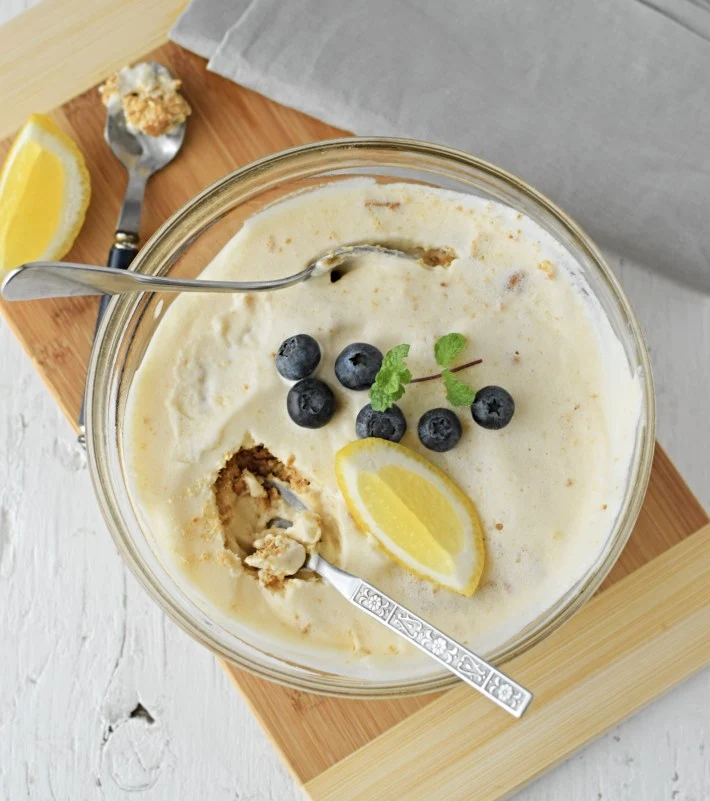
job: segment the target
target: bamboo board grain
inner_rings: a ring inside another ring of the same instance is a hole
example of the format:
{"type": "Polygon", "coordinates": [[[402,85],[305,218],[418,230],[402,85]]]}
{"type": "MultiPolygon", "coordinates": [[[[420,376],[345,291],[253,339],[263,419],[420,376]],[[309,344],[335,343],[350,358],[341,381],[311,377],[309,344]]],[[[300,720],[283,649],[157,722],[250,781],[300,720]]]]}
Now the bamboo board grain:
{"type": "Polygon", "coordinates": [[[314,801],[390,801],[395,798],[423,801],[495,801],[504,798],[590,740],[647,703],[650,695],[671,688],[707,663],[710,646],[710,524],[599,595],[562,629],[507,666],[513,676],[535,690],[535,701],[521,722],[511,721],[468,687],[453,689],[374,741],[307,782],[304,788],[314,801]]]}
{"type": "MultiPolygon", "coordinates": [[[[433,696],[382,701],[348,701],[289,691],[224,665],[301,784],[314,800],[464,798],[474,776],[488,794],[479,798],[499,799],[710,659],[707,638],[707,598],[697,578],[710,562],[707,531],[677,545],[708,522],[706,515],[663,452],[657,449],[648,497],[632,538],[603,588],[612,587],[557,634],[526,654],[512,669],[538,692],[535,707],[523,725],[513,724],[464,688],[433,696]],[[586,693],[613,681],[613,703],[584,706],[586,693]],[[492,773],[492,754],[506,753],[507,774],[492,773]],[[375,784],[358,773],[370,759],[375,767],[375,784]],[[664,660],[672,645],[678,670],[672,674],[664,660]],[[603,654],[617,667],[609,675],[599,660],[603,654]],[[655,659],[664,668],[649,675],[647,668],[655,659]],[[435,763],[439,777],[434,785],[428,777],[435,763]],[[552,736],[557,725],[565,736],[552,736]],[[602,626],[607,616],[615,625],[602,626]]],[[[151,181],[144,219],[144,238],[192,195],[223,174],[262,155],[294,145],[345,133],[205,72],[204,61],[170,44],[150,55],[180,74],[196,114],[189,124],[185,148],[173,165],[151,181]]],[[[16,24],[10,36],[0,28],[0,55],[13,45],[12,58],[0,56],[0,130],[10,131],[24,119],[25,111],[51,108],[104,76],[114,67],[161,41],[179,3],[168,0],[103,0],[94,7],[103,10],[80,23],[94,37],[127,38],[126,47],[107,46],[105,54],[88,45],[71,69],[59,66],[46,88],[37,88],[33,108],[16,108],[7,75],[19,85],[33,87],[33,74],[20,59],[30,30],[39,30],[48,19],[59,23],[62,9],[79,14],[79,0],[45,0],[31,26],[16,24]],[[148,31],[132,39],[125,20],[139,8],[150,8],[148,31]],[[110,15],[120,5],[122,15],[110,15]]],[[[92,298],[0,305],[2,311],[68,418],[77,419],[97,304],[92,298]]],[[[61,126],[76,139],[86,156],[92,177],[93,197],[86,223],[68,259],[102,264],[110,242],[125,180],[122,169],[109,155],[101,137],[104,112],[93,89],[65,103],[54,115],[61,126]]],[[[10,144],[0,143],[0,160],[10,144]]],[[[42,46],[53,47],[50,36],[42,46]]]]}
{"type": "MultiPolygon", "coordinates": [[[[314,801],[319,801],[324,786],[315,779],[331,767],[346,769],[345,757],[374,742],[387,750],[392,725],[403,722],[409,732],[419,725],[414,714],[430,704],[443,703],[453,693],[463,693],[475,710],[486,711],[489,707],[474,691],[463,688],[445,693],[395,701],[347,701],[282,689],[275,694],[271,685],[231,666],[224,665],[283,756],[294,776],[306,785],[314,801]]],[[[673,562],[664,565],[657,557],[675,557],[676,547],[707,524],[708,517],[661,448],[657,446],[647,498],[629,542],[596,597],[606,599],[608,588],[621,586],[620,581],[638,577],[641,566],[658,564],[657,571],[674,583],[673,562]]],[[[601,613],[591,603],[559,632],[530,651],[520,669],[512,662],[507,668],[521,681],[527,665],[538,660],[550,665],[567,657],[567,630],[592,628],[601,613]]],[[[591,730],[579,726],[587,735],[582,741],[571,738],[554,741],[558,761],[594,736],[591,730]]],[[[506,726],[507,747],[521,756],[527,747],[526,741],[516,739],[523,729],[506,726]]],[[[646,703],[672,686],[660,676],[645,684],[646,703]]],[[[691,665],[700,650],[701,664],[710,663],[710,650],[707,644],[701,649],[692,637],[686,645],[691,665]]],[[[663,591],[662,587],[638,578],[645,590],[650,609],[663,591]]],[[[538,674],[533,672],[527,681],[536,694],[534,708],[539,711],[545,697],[537,683],[538,674]]],[[[703,543],[694,553],[710,568],[710,542],[706,533],[703,543]]],[[[612,708],[603,705],[607,712],[605,727],[611,726],[624,718],[620,707],[612,708]]],[[[704,598],[706,619],[705,627],[710,630],[710,585],[708,581],[704,598]]],[[[622,615],[618,631],[611,632],[622,644],[627,637],[622,615]]],[[[645,657],[640,654],[627,660],[633,669],[643,665],[645,657]]],[[[448,750],[448,740],[432,737],[428,747],[440,744],[448,750]]],[[[479,764],[473,750],[463,761],[472,766],[479,764]]],[[[683,666],[683,648],[673,657],[679,661],[679,676],[683,666]]],[[[353,787],[348,785],[348,792],[340,797],[340,801],[350,800],[353,787]]],[[[505,720],[498,710],[489,710],[500,723],[505,720]]],[[[569,674],[568,690],[576,690],[569,674]]],[[[403,794],[389,799],[420,797],[403,794]]],[[[616,611],[623,611],[623,599],[616,611]]]]}
{"type": "Polygon", "coordinates": [[[16,17],[0,28],[0,137],[5,137],[18,128],[31,113],[50,111],[95,85],[116,69],[161,45],[167,40],[167,32],[186,4],[186,0],[44,0],[40,4],[16,17]]]}

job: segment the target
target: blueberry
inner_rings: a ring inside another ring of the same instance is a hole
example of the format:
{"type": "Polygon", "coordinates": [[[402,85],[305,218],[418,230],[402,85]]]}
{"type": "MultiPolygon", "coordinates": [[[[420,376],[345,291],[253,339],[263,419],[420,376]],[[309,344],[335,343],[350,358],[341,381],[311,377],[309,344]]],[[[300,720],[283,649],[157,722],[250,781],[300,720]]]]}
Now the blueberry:
{"type": "Polygon", "coordinates": [[[471,411],[474,421],[479,425],[487,429],[496,430],[504,428],[512,419],[515,409],[515,404],[513,399],[507,391],[497,386],[487,386],[478,391],[471,406],[471,411]]]}
{"type": "Polygon", "coordinates": [[[400,408],[396,404],[383,412],[376,412],[369,403],[359,411],[356,420],[356,436],[361,439],[371,437],[383,439],[395,442],[399,442],[405,434],[407,427],[406,419],[400,408]]]}
{"type": "Polygon", "coordinates": [[[280,346],[276,358],[276,368],[283,377],[290,380],[300,380],[312,375],[320,362],[321,350],[316,340],[307,334],[299,334],[286,339],[280,346]]]}
{"type": "Polygon", "coordinates": [[[335,362],[335,374],[342,385],[351,390],[362,390],[371,387],[382,364],[383,354],[378,348],[366,343],[352,343],[344,348],[338,356],[335,362]]]}
{"type": "Polygon", "coordinates": [[[454,412],[446,408],[436,408],[428,411],[421,417],[418,426],[418,433],[420,440],[425,447],[435,452],[444,452],[452,449],[459,441],[462,435],[462,428],[459,418],[454,412]]]}
{"type": "Polygon", "coordinates": [[[287,397],[287,411],[292,420],[299,426],[313,429],[322,427],[329,422],[335,411],[335,399],[333,393],[326,383],[316,378],[306,378],[296,383],[289,391],[287,397]]]}

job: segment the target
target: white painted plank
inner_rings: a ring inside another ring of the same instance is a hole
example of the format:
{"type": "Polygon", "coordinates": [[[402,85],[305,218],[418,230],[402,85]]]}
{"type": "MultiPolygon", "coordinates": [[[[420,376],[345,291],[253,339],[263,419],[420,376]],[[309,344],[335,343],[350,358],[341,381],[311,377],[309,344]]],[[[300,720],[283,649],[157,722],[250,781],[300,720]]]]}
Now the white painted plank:
{"type": "Polygon", "coordinates": [[[63,801],[67,799],[126,799],[126,791],[137,791],[145,801],[203,798],[219,801],[250,800],[296,801],[300,796],[259,727],[212,656],[166,619],[123,567],[95,505],[84,459],[68,426],[5,324],[0,322],[0,800],[15,801],[21,798],[63,801]],[[131,717],[140,703],[154,721],[141,714],[131,717]]]}

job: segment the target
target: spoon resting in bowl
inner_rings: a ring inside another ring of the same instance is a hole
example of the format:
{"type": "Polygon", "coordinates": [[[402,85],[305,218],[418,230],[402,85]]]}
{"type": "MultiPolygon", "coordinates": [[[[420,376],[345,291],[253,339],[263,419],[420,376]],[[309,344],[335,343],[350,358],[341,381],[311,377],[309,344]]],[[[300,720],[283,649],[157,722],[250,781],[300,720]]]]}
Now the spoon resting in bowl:
{"type": "MultiPolygon", "coordinates": [[[[293,562],[286,571],[286,575],[292,575],[302,568],[315,572],[352,604],[421,650],[445,668],[516,718],[523,716],[533,697],[531,693],[488,662],[420,617],[368,582],[337,567],[317,553],[308,553],[302,544],[289,538],[285,541],[291,545],[287,559],[293,562]]],[[[286,504],[297,513],[308,509],[297,493],[280,482],[271,478],[264,482],[265,487],[276,489],[286,504]]],[[[288,530],[292,524],[290,520],[278,516],[269,523],[269,529],[288,538],[288,530]]],[[[252,567],[259,563],[247,556],[246,563],[252,567]]]]}
{"type": "Polygon", "coordinates": [[[371,584],[335,566],[317,554],[308,554],[304,567],[315,572],[356,607],[373,617],[388,628],[414,645],[455,675],[516,718],[520,718],[525,712],[533,698],[532,694],[492,665],[418,616],[371,584]]]}
{"type": "Polygon", "coordinates": [[[80,296],[128,294],[142,292],[167,292],[236,293],[270,291],[286,288],[310,279],[331,274],[334,269],[347,268],[360,255],[377,254],[416,261],[420,258],[418,250],[407,251],[373,244],[353,244],[335,248],[312,262],[303,270],[282,278],[259,281],[213,281],[194,279],[181,279],[144,274],[132,271],[62,262],[31,262],[12,270],[3,280],[0,292],[5,300],[28,300],[80,296]]]}

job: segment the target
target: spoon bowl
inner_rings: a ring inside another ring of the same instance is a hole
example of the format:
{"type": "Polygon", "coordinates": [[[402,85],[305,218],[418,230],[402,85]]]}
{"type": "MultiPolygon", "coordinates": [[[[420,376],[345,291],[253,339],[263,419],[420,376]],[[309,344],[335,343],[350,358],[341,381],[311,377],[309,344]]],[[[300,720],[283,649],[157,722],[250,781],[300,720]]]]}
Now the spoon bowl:
{"type": "MultiPolygon", "coordinates": [[[[133,244],[137,243],[141,212],[146,183],[151,176],[172,161],[181,149],[185,137],[186,125],[185,120],[169,131],[159,136],[151,136],[129,126],[121,103],[112,103],[108,106],[104,134],[104,139],[115,156],[126,168],[129,178],[125,196],[116,227],[117,233],[126,233],[133,244]]],[[[156,62],[147,62],[160,75],[172,81],[173,75],[167,68],[156,62]]]]}
{"type": "MultiPolygon", "coordinates": [[[[129,128],[121,103],[109,105],[104,131],[104,139],[116,157],[129,171],[134,170],[142,171],[149,175],[165,166],[174,159],[181,147],[185,136],[186,123],[182,122],[171,130],[159,136],[152,136],[129,128]]],[[[173,78],[172,73],[164,66],[156,62],[147,62],[159,75],[169,79],[173,78]]]]}

